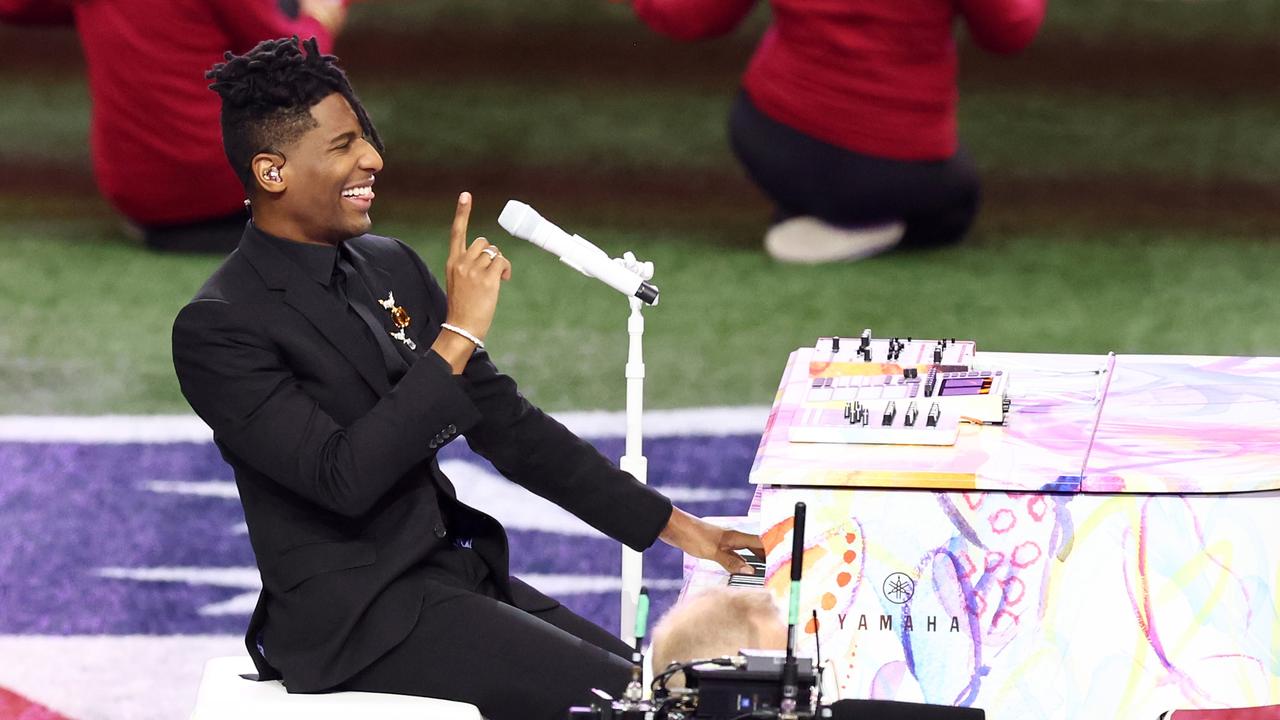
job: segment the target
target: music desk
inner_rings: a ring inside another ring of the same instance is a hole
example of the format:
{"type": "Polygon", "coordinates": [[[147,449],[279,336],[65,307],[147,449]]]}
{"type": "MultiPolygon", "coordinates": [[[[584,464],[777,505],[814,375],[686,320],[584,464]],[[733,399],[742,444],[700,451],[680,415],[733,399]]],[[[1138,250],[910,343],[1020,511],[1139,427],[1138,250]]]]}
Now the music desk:
{"type": "Polygon", "coordinates": [[[786,429],[809,382],[809,348],[791,354],[749,478],[758,487],[753,508],[768,549],[766,585],[786,608],[793,504],[807,502],[802,608],[804,653],[812,655],[816,636],[844,697],[893,699],[982,707],[993,720],[1150,718],[1167,709],[1280,704],[1280,358],[1117,356],[1105,384],[1106,356],[982,353],[979,364],[1011,373],[1012,408],[1005,426],[963,425],[957,444],[944,447],[788,443],[786,429]]]}

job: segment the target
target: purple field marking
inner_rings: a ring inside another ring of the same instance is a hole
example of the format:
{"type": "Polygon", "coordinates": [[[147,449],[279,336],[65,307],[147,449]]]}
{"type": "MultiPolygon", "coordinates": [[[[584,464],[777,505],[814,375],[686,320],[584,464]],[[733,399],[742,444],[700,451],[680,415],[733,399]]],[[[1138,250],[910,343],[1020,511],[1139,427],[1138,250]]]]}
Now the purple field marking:
{"type": "MultiPolygon", "coordinates": [[[[248,618],[242,614],[202,616],[198,609],[244,594],[244,588],[100,577],[98,569],[185,567],[208,569],[252,567],[253,560],[246,536],[233,531],[244,520],[236,499],[152,492],[143,483],[155,480],[198,482],[231,480],[231,473],[211,443],[0,443],[0,634],[168,634],[241,633],[248,618]]],[[[646,442],[651,485],[748,490],[747,477],[759,437],[753,435],[660,437],[646,442]]],[[[518,530],[510,532],[513,573],[616,576],[619,565],[619,545],[607,539],[518,530]]],[[[560,596],[566,605],[607,629],[618,623],[617,593],[585,593],[560,596]]],[[[646,579],[679,579],[682,566],[679,552],[660,543],[645,553],[646,579]]],[[[680,503],[698,515],[745,515],[748,501],[737,499],[680,503]]],[[[442,450],[440,459],[483,463],[460,442],[442,450]]],[[[653,592],[655,618],[674,602],[675,589],[653,592]]],[[[593,443],[608,457],[620,456],[624,440],[609,438],[593,443]]]]}

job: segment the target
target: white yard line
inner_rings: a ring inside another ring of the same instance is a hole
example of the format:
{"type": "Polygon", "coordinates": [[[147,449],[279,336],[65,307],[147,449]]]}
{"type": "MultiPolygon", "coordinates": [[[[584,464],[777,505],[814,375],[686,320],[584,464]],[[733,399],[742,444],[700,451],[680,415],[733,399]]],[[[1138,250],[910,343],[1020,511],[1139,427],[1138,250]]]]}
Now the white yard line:
{"type": "Polygon", "coordinates": [[[8,688],[75,720],[182,720],[192,711],[204,663],[212,657],[246,654],[244,638],[238,635],[189,636],[0,636],[0,687],[8,688]]]}
{"type": "MultiPolygon", "coordinates": [[[[196,415],[109,415],[87,416],[32,416],[10,415],[0,417],[0,442],[139,443],[204,443],[212,440],[211,430],[196,415]]],[[[760,435],[770,408],[763,406],[740,406],[649,411],[644,416],[644,433],[646,438],[683,436],[760,435]]],[[[625,413],[609,411],[569,411],[552,415],[580,437],[591,439],[623,437],[625,433],[625,413]]]]}

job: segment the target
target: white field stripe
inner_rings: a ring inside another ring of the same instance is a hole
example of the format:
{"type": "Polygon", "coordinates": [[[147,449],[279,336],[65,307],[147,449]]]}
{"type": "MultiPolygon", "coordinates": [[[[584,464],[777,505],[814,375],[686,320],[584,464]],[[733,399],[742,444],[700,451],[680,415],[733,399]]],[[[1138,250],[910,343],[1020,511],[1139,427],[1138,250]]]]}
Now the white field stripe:
{"type": "Polygon", "coordinates": [[[207,605],[200,608],[199,614],[203,616],[233,616],[250,617],[258,602],[259,590],[254,590],[233,597],[225,601],[207,605]]]}
{"type": "Polygon", "coordinates": [[[244,634],[234,635],[144,636],[0,636],[0,686],[17,692],[75,720],[101,720],[127,718],[131,720],[174,720],[188,717],[192,710],[205,661],[216,656],[245,656],[244,634]]]}
{"type": "Polygon", "coordinates": [[[0,441],[16,442],[146,443],[211,442],[213,433],[197,416],[189,415],[110,415],[88,416],[0,416],[0,441]]]}
{"type": "MultiPolygon", "coordinates": [[[[238,499],[238,493],[235,483],[231,481],[180,481],[153,480],[140,483],[143,488],[152,492],[172,494],[231,499],[238,499]]],[[[654,486],[657,490],[674,502],[694,503],[699,502],[715,502],[729,500],[750,500],[754,493],[749,489],[723,489],[686,486],[654,486]]]]}
{"type": "Polygon", "coordinates": [[[251,589],[260,589],[261,585],[259,573],[256,567],[160,567],[140,568],[106,567],[97,570],[95,574],[105,578],[124,579],[146,582],[177,582],[186,584],[251,589]]]}
{"type": "MultiPolygon", "coordinates": [[[[107,567],[95,571],[100,577],[141,582],[171,582],[191,585],[235,588],[247,591],[226,600],[201,607],[199,613],[204,616],[237,615],[248,617],[253,611],[261,585],[258,570],[253,567],[161,567],[139,568],[107,567]]],[[[622,580],[618,576],[554,574],[519,574],[521,579],[545,593],[555,597],[567,595],[618,592],[622,589],[622,580]]],[[[644,582],[647,587],[654,590],[679,589],[683,583],[681,579],[651,578],[644,582]]]]}
{"type": "Polygon", "coordinates": [[[727,500],[740,500],[749,501],[753,496],[753,490],[749,487],[738,489],[725,489],[683,486],[654,486],[654,488],[673,502],[680,503],[715,502],[727,500]]]}
{"type": "MultiPolygon", "coordinates": [[[[600,533],[564,509],[503,478],[488,465],[454,459],[441,463],[441,469],[454,483],[460,500],[493,516],[508,530],[546,532],[575,537],[603,537],[600,533]]],[[[234,481],[197,481],[151,480],[140,483],[143,488],[153,492],[238,500],[238,492],[234,481]]],[[[748,503],[754,494],[750,488],[719,489],[684,486],[662,486],[655,488],[676,503],[693,503],[732,500],[748,503]]],[[[247,530],[242,523],[233,528],[234,535],[246,534],[247,530]]]]}
{"type": "Polygon", "coordinates": [[[238,499],[238,491],[236,485],[233,481],[180,481],[152,480],[141,483],[143,489],[158,493],[173,494],[232,499],[238,499]]]}
{"type": "MultiPolygon", "coordinates": [[[[210,430],[196,415],[110,415],[88,416],[32,416],[10,415],[0,417],[0,442],[149,443],[209,442],[213,438],[210,430]]],[[[762,433],[769,411],[766,406],[741,406],[649,411],[643,415],[644,437],[757,435],[762,433]]],[[[625,437],[625,413],[609,411],[570,411],[552,415],[583,439],[625,437]]]]}
{"type": "Polygon", "coordinates": [[[160,567],[138,568],[105,567],[96,571],[97,575],[108,578],[141,582],[167,582],[241,589],[246,591],[226,600],[203,606],[198,611],[201,616],[213,616],[232,615],[248,617],[255,607],[261,587],[260,576],[256,567],[160,567]]]}

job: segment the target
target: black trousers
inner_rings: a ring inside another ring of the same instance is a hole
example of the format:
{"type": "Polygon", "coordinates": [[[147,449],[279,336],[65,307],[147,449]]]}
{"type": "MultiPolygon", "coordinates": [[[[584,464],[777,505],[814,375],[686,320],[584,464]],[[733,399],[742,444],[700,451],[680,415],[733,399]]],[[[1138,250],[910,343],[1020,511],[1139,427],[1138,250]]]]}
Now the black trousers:
{"type": "Polygon", "coordinates": [[[180,224],[147,226],[141,228],[146,246],[152,250],[179,253],[210,253],[224,255],[236,249],[243,234],[246,222],[251,218],[247,211],[238,211],[226,216],[180,224]]]}
{"type": "Polygon", "coordinates": [[[935,246],[957,242],[967,233],[976,216],[981,195],[975,167],[963,147],[950,159],[938,161],[899,161],[862,154],[822,142],[762,114],[745,92],[740,92],[730,113],[729,130],[733,150],[754,182],[776,204],[778,221],[801,215],[814,216],[834,225],[853,227],[905,221],[904,246],[935,246]]]}
{"type": "Polygon", "coordinates": [[[472,551],[460,547],[432,561],[440,571],[432,580],[471,590],[438,603],[429,598],[411,634],[387,654],[335,689],[407,694],[463,701],[476,705],[488,720],[564,720],[569,706],[590,704],[592,688],[599,688],[618,698],[631,677],[630,649],[624,642],[562,606],[542,612],[527,612],[502,601],[482,559],[472,551]]]}

